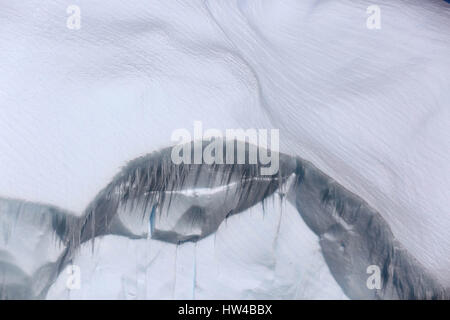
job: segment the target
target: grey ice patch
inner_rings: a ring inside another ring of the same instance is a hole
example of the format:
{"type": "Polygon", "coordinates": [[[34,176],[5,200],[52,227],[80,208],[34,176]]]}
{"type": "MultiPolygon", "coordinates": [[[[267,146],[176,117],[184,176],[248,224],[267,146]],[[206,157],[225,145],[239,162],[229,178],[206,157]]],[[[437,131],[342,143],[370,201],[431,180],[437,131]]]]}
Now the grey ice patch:
{"type": "Polygon", "coordinates": [[[308,162],[298,159],[297,174],[297,180],[290,192],[288,198],[297,208],[307,225],[318,235],[324,256],[333,275],[348,296],[353,299],[450,299],[449,292],[434,279],[415,258],[411,256],[395,238],[389,227],[380,214],[371,208],[366,202],[337,183],[308,162]],[[367,275],[366,271],[368,265],[380,265],[382,288],[373,290],[367,287],[367,275]]]}
{"type": "Polygon", "coordinates": [[[28,299],[45,298],[48,289],[59,273],[62,267],[61,263],[66,249],[64,238],[68,231],[69,226],[74,225],[77,218],[71,213],[53,206],[44,205],[18,200],[0,198],[0,299],[28,299]]]}
{"type": "MultiPolygon", "coordinates": [[[[240,212],[262,201],[282,186],[288,177],[294,172],[296,163],[294,158],[280,153],[280,168],[275,175],[261,175],[260,170],[262,166],[258,163],[254,164],[236,164],[238,154],[234,149],[232,155],[236,161],[231,164],[174,164],[171,159],[171,148],[166,148],[130,162],[96,198],[87,208],[83,217],[66,236],[68,240],[71,254],[82,243],[101,235],[110,234],[117,234],[135,238],[143,238],[148,237],[174,243],[199,240],[215,232],[220,224],[226,217],[240,212]]],[[[247,143],[232,140],[235,149],[246,150],[245,157],[249,157],[248,151],[252,149],[247,143]]],[[[223,153],[226,158],[229,149],[224,145],[223,153]]],[[[202,142],[202,149],[207,148],[208,142],[202,142]]],[[[188,143],[193,146],[194,142],[188,143]]]]}

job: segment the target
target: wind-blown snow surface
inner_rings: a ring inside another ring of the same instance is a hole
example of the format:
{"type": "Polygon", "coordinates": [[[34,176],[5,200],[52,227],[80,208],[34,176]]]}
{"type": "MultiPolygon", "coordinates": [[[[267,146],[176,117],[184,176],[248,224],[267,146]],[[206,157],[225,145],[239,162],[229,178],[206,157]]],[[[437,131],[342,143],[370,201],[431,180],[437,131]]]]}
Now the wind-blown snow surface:
{"type": "Polygon", "coordinates": [[[76,1],[82,12],[81,30],[66,29],[66,9],[70,2],[10,1],[1,3],[0,18],[0,196],[56,205],[80,214],[95,196],[127,161],[170,144],[171,131],[178,128],[192,129],[193,120],[202,120],[205,128],[280,128],[282,151],[308,159],[344,186],[364,199],[381,214],[403,246],[446,286],[450,286],[450,155],[450,5],[438,0],[376,0],[381,9],[382,30],[367,30],[366,9],[374,1],[134,1],[76,1]]]}

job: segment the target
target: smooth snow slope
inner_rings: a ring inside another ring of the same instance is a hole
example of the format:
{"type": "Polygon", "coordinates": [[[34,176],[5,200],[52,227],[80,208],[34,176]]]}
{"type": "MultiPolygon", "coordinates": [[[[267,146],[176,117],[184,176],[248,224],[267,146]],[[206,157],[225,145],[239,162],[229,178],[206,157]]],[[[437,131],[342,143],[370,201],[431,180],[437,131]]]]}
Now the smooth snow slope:
{"type": "Polygon", "coordinates": [[[28,1],[2,3],[0,13],[0,176],[0,196],[54,204],[81,214],[88,204],[127,161],[170,144],[171,130],[178,128],[192,129],[193,120],[202,120],[205,127],[222,129],[243,127],[280,128],[282,151],[308,159],[330,176],[365,200],[382,215],[405,248],[446,285],[450,286],[450,196],[450,133],[450,6],[442,1],[396,0],[376,2],[382,9],[382,30],[368,30],[365,25],[370,1],[293,1],[164,1],[156,2],[78,1],[82,14],[82,28],[78,31],[66,29],[66,7],[72,3],[28,1]]]}

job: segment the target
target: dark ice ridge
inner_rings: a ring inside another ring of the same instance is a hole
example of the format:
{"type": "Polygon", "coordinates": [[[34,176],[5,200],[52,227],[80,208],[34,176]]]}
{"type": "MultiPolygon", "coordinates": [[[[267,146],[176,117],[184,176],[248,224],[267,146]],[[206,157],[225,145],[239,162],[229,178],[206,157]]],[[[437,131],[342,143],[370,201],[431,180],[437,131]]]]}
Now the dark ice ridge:
{"type": "Polygon", "coordinates": [[[239,213],[256,204],[264,201],[275,192],[282,192],[297,209],[304,221],[319,238],[322,252],[332,274],[347,296],[353,299],[450,299],[450,291],[439,284],[402,246],[395,238],[385,220],[363,200],[343,187],[308,162],[296,157],[280,154],[280,169],[277,175],[260,176],[260,164],[186,164],[174,165],[170,157],[170,147],[132,161],[100,192],[80,217],[56,207],[9,199],[0,199],[0,299],[43,299],[61,271],[70,263],[82,243],[91,240],[93,246],[95,237],[110,234],[115,234],[135,239],[148,237],[177,244],[187,241],[197,241],[215,232],[221,223],[230,215],[239,213]],[[16,265],[7,250],[1,250],[2,245],[14,240],[14,229],[17,224],[31,226],[48,233],[60,248],[59,258],[43,265],[37,265],[34,274],[28,275],[16,265]],[[369,289],[366,284],[369,275],[366,271],[371,264],[380,267],[382,283],[381,289],[369,289]],[[172,207],[182,215],[174,218],[174,227],[169,230],[158,227],[158,219],[167,216],[170,220],[172,207]],[[213,190],[207,195],[188,193],[193,190],[213,190]],[[286,183],[290,177],[294,177],[294,183],[286,183]]]}

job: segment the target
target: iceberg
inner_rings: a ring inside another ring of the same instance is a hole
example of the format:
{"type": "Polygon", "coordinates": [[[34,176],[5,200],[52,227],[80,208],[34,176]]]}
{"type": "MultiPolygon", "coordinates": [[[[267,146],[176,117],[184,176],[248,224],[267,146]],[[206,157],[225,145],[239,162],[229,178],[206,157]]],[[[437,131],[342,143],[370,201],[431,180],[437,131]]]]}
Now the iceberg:
{"type": "Polygon", "coordinates": [[[368,28],[374,3],[365,0],[341,1],[135,1],[132,5],[115,0],[107,2],[78,1],[76,6],[53,2],[44,5],[39,1],[2,3],[0,99],[0,299],[230,299],[449,299],[450,277],[450,199],[448,192],[450,185],[450,4],[440,0],[377,0],[378,23],[368,28]],[[280,173],[260,178],[257,165],[176,165],[168,160],[172,133],[191,126],[201,120],[204,129],[257,128],[280,131],[280,173]],[[67,285],[76,276],[80,286],[67,285]]]}
{"type": "Polygon", "coordinates": [[[395,238],[385,220],[364,201],[338,184],[307,161],[280,154],[280,172],[270,177],[260,175],[260,164],[173,164],[170,159],[171,147],[130,162],[94,200],[80,217],[52,207],[10,200],[2,200],[2,228],[7,231],[2,242],[2,296],[6,298],[48,298],[107,299],[216,298],[229,299],[233,297],[260,299],[295,298],[312,299],[348,298],[361,299],[449,299],[449,293],[395,238]],[[381,271],[381,286],[375,290],[367,285],[369,266],[378,266],[381,271]],[[77,290],[67,285],[70,275],[63,271],[68,266],[76,266],[80,280],[77,290]]]}

